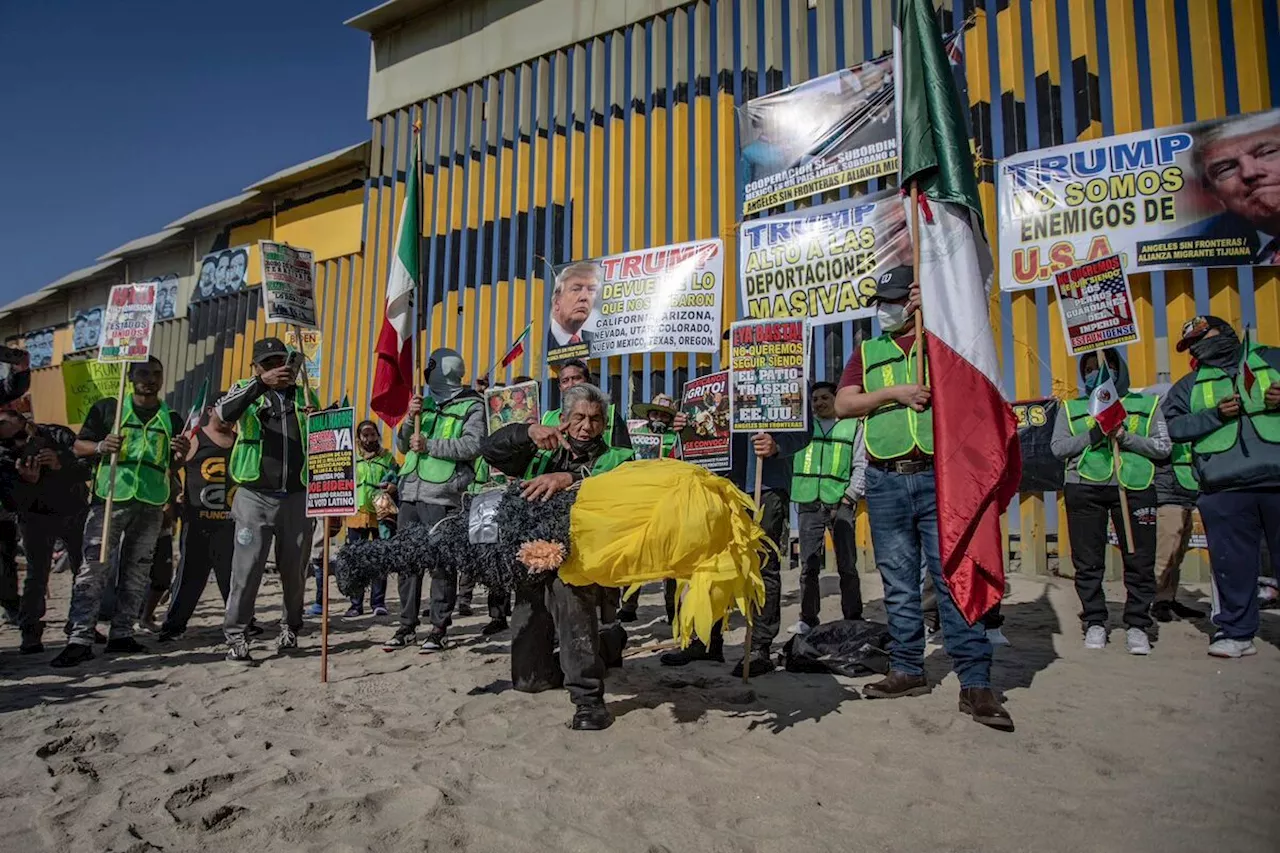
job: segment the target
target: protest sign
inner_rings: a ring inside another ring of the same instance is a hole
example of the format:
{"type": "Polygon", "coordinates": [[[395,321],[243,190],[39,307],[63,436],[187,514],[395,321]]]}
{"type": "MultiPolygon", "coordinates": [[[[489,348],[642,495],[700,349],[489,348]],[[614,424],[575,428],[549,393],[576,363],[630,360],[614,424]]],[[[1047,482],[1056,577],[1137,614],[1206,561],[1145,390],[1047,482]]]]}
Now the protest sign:
{"type": "Polygon", "coordinates": [[[90,409],[97,401],[114,395],[120,382],[121,368],[119,364],[85,360],[72,361],[64,360],[60,366],[63,380],[67,424],[82,424],[90,409]]]}
{"type": "Polygon", "coordinates": [[[851,68],[840,70],[749,101],[738,110],[739,139],[739,174],[743,183],[743,215],[748,214],[894,172],[898,169],[893,57],[888,55],[851,68]]]}
{"type": "Polygon", "coordinates": [[[209,253],[202,258],[198,266],[198,278],[190,300],[194,303],[240,292],[247,287],[247,269],[249,262],[249,246],[238,246],[209,253]]]}
{"type": "Polygon", "coordinates": [[[692,429],[693,437],[683,442],[683,459],[712,471],[728,471],[731,467],[730,451],[731,447],[729,377],[729,371],[724,370],[688,380],[684,385],[681,407],[692,429]]]}
{"type": "Polygon", "coordinates": [[[874,293],[877,275],[912,259],[903,201],[894,191],[741,223],[740,228],[740,298],[744,314],[751,318],[809,318],[815,326],[874,315],[866,300],[874,293]]]}
{"type": "Polygon", "coordinates": [[[262,271],[263,302],[266,322],[275,322],[311,328],[318,328],[315,297],[313,256],[311,251],[292,247],[286,244],[259,240],[262,271]]]}
{"type": "Polygon", "coordinates": [[[354,434],[355,414],[351,407],[326,410],[310,414],[307,420],[307,516],[311,517],[352,515],[357,511],[356,498],[356,463],[354,434]]]}
{"type": "Polygon", "coordinates": [[[1280,240],[1270,219],[1256,214],[1249,185],[1233,178],[1230,158],[1218,158],[1218,153],[1245,136],[1273,145],[1280,144],[1280,109],[1266,112],[1151,130],[1032,151],[1007,158],[1000,162],[998,184],[999,247],[1002,290],[1015,290],[1049,285],[1060,270],[1119,254],[1128,273],[1199,266],[1220,267],[1280,264],[1280,240]]]}
{"type": "Polygon", "coordinates": [[[642,460],[659,459],[662,454],[662,436],[656,433],[644,432],[631,432],[630,436],[635,460],[642,460]]]}
{"type": "Polygon", "coordinates": [[[540,422],[539,382],[532,381],[511,386],[490,388],[485,393],[485,410],[490,434],[512,423],[536,424],[540,422]]]}
{"type": "Polygon", "coordinates": [[[807,408],[805,404],[808,357],[808,337],[806,324],[801,320],[737,322],[731,325],[731,394],[730,425],[733,432],[779,431],[808,431],[807,408]]]}
{"type": "Polygon", "coordinates": [[[1111,256],[1057,273],[1055,290],[1069,355],[1074,357],[1089,351],[1139,342],[1139,332],[1128,282],[1119,256],[1111,256]]]}
{"type": "Polygon", "coordinates": [[[104,315],[98,358],[102,362],[140,362],[148,359],[152,334],[155,322],[156,298],[157,289],[154,283],[116,285],[112,287],[104,315]]]}
{"type": "Polygon", "coordinates": [[[547,361],[660,351],[713,352],[719,349],[723,292],[723,242],[712,239],[626,253],[557,266],[548,324],[547,361]]]}
{"type": "Polygon", "coordinates": [[[319,396],[320,392],[321,357],[322,351],[321,332],[317,329],[301,329],[289,328],[285,334],[285,341],[286,345],[302,352],[305,360],[305,371],[308,384],[313,393],[319,396]],[[298,332],[301,332],[301,342],[299,343],[298,332]]]}
{"type": "Polygon", "coordinates": [[[1053,397],[1015,402],[1012,407],[1016,420],[1022,460],[1022,474],[1019,487],[1020,492],[1033,492],[1056,491],[1062,489],[1064,480],[1064,465],[1052,452],[1051,442],[1060,401],[1053,397]]]}

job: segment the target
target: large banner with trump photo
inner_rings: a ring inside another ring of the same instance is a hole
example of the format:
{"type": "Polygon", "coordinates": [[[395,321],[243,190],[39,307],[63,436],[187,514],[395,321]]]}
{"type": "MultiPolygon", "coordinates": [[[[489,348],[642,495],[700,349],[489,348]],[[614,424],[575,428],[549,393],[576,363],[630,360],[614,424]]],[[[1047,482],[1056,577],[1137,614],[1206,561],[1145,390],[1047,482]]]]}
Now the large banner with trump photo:
{"type": "Polygon", "coordinates": [[[630,252],[556,266],[546,341],[548,361],[661,351],[716,352],[720,345],[723,285],[723,243],[718,238],[630,252]]]}
{"type": "Polygon", "coordinates": [[[1276,110],[1134,133],[1032,151],[1002,160],[998,172],[1001,289],[1017,290],[1051,285],[1058,272],[1113,255],[1121,255],[1126,274],[1182,268],[1280,265],[1280,111],[1276,110]]]}

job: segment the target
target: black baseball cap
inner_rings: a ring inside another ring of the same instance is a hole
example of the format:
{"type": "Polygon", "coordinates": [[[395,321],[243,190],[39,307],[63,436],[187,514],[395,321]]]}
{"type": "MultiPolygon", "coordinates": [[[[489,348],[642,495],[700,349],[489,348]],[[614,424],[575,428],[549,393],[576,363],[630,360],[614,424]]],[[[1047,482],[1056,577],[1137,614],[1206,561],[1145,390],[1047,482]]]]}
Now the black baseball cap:
{"type": "Polygon", "coordinates": [[[252,360],[255,364],[261,365],[266,360],[277,356],[287,357],[288,349],[282,340],[276,337],[269,337],[255,342],[253,347],[252,360]]]}
{"type": "Polygon", "coordinates": [[[867,299],[867,305],[874,305],[881,301],[897,302],[906,300],[915,278],[913,268],[908,265],[899,265],[881,274],[877,280],[875,293],[867,299]]]}

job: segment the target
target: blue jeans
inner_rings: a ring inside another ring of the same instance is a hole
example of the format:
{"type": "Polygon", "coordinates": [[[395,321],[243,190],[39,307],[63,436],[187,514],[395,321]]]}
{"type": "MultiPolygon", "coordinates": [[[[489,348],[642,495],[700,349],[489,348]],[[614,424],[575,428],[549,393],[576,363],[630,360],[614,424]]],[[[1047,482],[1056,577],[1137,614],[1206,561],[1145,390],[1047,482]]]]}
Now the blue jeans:
{"type": "Polygon", "coordinates": [[[891,668],[907,675],[923,675],[925,636],[922,608],[921,581],[922,552],[935,588],[944,643],[963,688],[989,687],[992,649],[981,623],[970,626],[957,609],[941,570],[934,473],[900,474],[869,466],[866,473],[866,496],[874,554],[883,581],[891,647],[891,668]]]}

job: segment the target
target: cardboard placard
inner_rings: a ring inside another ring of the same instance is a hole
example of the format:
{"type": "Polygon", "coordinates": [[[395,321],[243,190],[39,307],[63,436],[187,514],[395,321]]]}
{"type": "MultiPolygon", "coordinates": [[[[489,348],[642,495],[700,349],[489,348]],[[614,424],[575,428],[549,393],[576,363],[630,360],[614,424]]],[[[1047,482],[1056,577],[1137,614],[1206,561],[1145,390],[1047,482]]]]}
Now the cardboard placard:
{"type": "Polygon", "coordinates": [[[356,492],[355,412],[353,408],[338,408],[312,413],[307,418],[307,517],[348,516],[357,513],[356,492]]]}
{"type": "Polygon", "coordinates": [[[151,339],[155,323],[157,289],[155,283],[127,284],[113,286],[104,313],[98,358],[102,363],[143,362],[149,358],[151,339]]]}
{"type": "Polygon", "coordinates": [[[318,329],[314,284],[314,265],[312,251],[292,247],[286,244],[263,240],[259,242],[262,271],[263,302],[266,322],[274,322],[318,329]]]}
{"type": "Polygon", "coordinates": [[[723,370],[686,381],[683,389],[681,407],[692,429],[693,437],[683,442],[683,459],[712,471],[722,472],[731,470],[731,451],[729,370],[723,370]]]}
{"type": "Polygon", "coordinates": [[[1114,255],[1056,273],[1055,292],[1069,355],[1074,357],[1089,351],[1135,343],[1141,340],[1127,277],[1120,256],[1114,255]]]}
{"type": "Polygon", "coordinates": [[[806,403],[809,337],[806,323],[800,320],[739,321],[730,327],[731,396],[730,423],[732,432],[772,432],[809,431],[806,403]]]}

